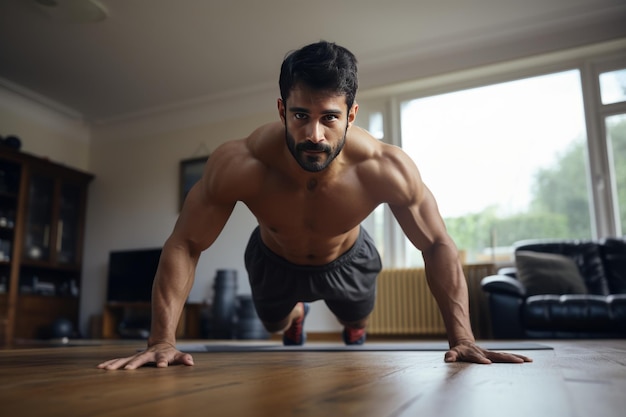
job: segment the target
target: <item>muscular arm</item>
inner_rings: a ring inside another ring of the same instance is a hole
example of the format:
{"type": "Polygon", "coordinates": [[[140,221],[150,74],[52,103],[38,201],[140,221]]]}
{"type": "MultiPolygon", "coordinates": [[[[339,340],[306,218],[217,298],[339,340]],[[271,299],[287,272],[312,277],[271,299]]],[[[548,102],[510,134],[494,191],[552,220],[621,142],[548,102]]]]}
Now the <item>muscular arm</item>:
{"type": "Polygon", "coordinates": [[[176,328],[185,302],[188,296],[194,281],[196,267],[201,253],[215,241],[226,223],[232,212],[235,202],[219,203],[212,201],[204,178],[190,190],[179,218],[170,237],[165,242],[153,286],[152,301],[152,324],[150,338],[148,342],[149,346],[162,342],[174,345],[176,328]]]}
{"type": "Polygon", "coordinates": [[[469,311],[469,299],[466,281],[456,246],[448,234],[434,197],[428,188],[424,185],[414,164],[403,152],[395,151],[390,159],[392,168],[391,183],[395,185],[396,192],[389,204],[392,211],[409,240],[422,252],[428,284],[441,312],[447,331],[450,349],[445,356],[445,361],[464,361],[487,364],[494,362],[526,362],[531,360],[525,356],[488,351],[477,346],[471,327],[469,311]]]}
{"type": "Polygon", "coordinates": [[[467,286],[463,271],[458,256],[458,252],[454,243],[447,233],[443,222],[438,211],[435,200],[430,191],[422,184],[421,191],[422,198],[407,206],[391,206],[392,211],[406,235],[416,247],[422,252],[428,284],[440,308],[447,331],[450,346],[455,346],[463,342],[475,342],[471,328],[469,316],[469,304],[467,286]]]}
{"type": "Polygon", "coordinates": [[[101,363],[98,367],[102,369],[134,369],[151,362],[160,367],[181,363],[188,365],[194,364],[191,355],[180,352],[175,348],[175,335],[178,322],[194,280],[196,266],[201,253],[213,244],[228,220],[238,199],[236,193],[245,192],[245,187],[239,187],[238,178],[247,176],[244,168],[247,158],[243,141],[222,146],[215,151],[206,166],[201,180],[190,190],[178,219],[171,234],[164,244],[152,291],[152,311],[151,332],[146,350],[130,357],[114,359],[101,363]]]}

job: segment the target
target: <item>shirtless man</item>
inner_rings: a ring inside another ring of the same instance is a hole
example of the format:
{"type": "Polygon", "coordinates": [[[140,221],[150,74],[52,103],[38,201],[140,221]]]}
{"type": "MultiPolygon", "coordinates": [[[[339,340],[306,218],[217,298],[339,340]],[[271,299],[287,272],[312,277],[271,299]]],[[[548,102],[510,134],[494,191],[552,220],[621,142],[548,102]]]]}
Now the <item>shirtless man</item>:
{"type": "Polygon", "coordinates": [[[374,304],[376,276],[381,268],[380,258],[370,238],[359,224],[381,203],[388,204],[407,237],[422,252],[430,288],[440,308],[447,330],[450,349],[443,358],[448,362],[465,361],[478,363],[531,361],[528,357],[485,350],[476,345],[469,321],[467,286],[455,245],[447,233],[433,196],[424,184],[414,163],[400,148],[382,143],[354,124],[358,109],[355,99],[358,81],[355,56],[344,48],[325,41],[305,47],[288,55],[281,67],[278,109],[280,121],[262,126],[245,139],[230,141],[217,148],[206,165],[202,178],[191,190],[172,233],[164,245],[153,288],[151,332],[146,350],[129,357],[110,360],[98,365],[103,369],[134,369],[150,362],[162,368],[172,364],[193,365],[193,358],[175,348],[175,333],[178,320],[193,283],[196,266],[201,253],[217,239],[238,201],[244,202],[257,219],[259,226],[253,232],[245,252],[245,259],[256,309],[265,327],[272,332],[283,331],[284,344],[302,344],[305,340],[303,324],[310,300],[323,299],[344,326],[343,339],[346,344],[361,344],[365,339],[365,326],[374,304]]]}

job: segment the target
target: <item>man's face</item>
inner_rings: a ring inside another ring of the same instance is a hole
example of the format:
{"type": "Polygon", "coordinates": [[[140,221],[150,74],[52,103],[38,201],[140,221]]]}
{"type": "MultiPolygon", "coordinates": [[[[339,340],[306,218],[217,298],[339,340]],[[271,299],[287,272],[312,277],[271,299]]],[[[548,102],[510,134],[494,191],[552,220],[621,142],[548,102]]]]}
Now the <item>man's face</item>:
{"type": "Polygon", "coordinates": [[[323,91],[317,91],[304,87],[297,87],[292,90],[286,103],[279,99],[278,105],[280,114],[285,126],[286,141],[288,149],[301,167],[305,170],[311,172],[319,172],[326,168],[340,153],[345,143],[347,130],[353,124],[358,106],[354,104],[348,113],[347,106],[344,95],[337,95],[323,91]]]}

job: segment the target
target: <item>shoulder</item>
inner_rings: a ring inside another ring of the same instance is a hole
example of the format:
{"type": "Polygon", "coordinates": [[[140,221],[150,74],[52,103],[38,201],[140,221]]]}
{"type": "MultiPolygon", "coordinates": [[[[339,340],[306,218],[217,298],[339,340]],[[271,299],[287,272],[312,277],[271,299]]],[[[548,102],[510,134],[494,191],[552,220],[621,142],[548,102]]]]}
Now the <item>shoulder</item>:
{"type": "Polygon", "coordinates": [[[424,186],[418,168],[414,162],[400,147],[384,143],[374,138],[366,131],[362,129],[356,129],[353,133],[355,142],[363,146],[363,150],[360,151],[362,160],[357,163],[357,172],[361,181],[369,190],[377,195],[381,201],[394,205],[407,205],[414,204],[422,199],[424,186]]]}
{"type": "Polygon", "coordinates": [[[227,141],[216,148],[211,157],[215,156],[216,161],[224,163],[229,163],[235,160],[244,161],[249,161],[262,158],[261,149],[267,148],[270,144],[275,143],[277,138],[284,134],[284,129],[280,123],[268,123],[257,128],[247,137],[240,139],[227,141]]]}
{"type": "Polygon", "coordinates": [[[245,138],[228,141],[219,146],[213,151],[208,160],[202,178],[204,188],[214,200],[240,200],[245,199],[247,195],[260,189],[259,184],[266,172],[267,167],[263,160],[263,150],[276,141],[270,139],[280,133],[280,127],[273,122],[258,128],[245,138]]]}

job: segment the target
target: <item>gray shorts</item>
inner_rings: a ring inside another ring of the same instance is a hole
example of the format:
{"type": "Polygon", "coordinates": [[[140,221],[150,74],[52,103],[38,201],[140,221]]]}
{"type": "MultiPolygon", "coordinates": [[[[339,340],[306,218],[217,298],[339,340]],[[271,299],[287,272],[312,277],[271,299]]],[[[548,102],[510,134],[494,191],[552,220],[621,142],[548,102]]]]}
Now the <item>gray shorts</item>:
{"type": "Polygon", "coordinates": [[[245,261],[255,306],[260,319],[265,322],[271,323],[282,321],[299,301],[308,302],[323,300],[336,317],[343,321],[350,322],[366,318],[373,310],[376,293],[376,278],[382,267],[379,254],[369,234],[362,227],[354,245],[337,259],[325,265],[317,266],[306,266],[293,264],[274,253],[262,242],[258,226],[252,233],[245,252],[245,261]]]}

